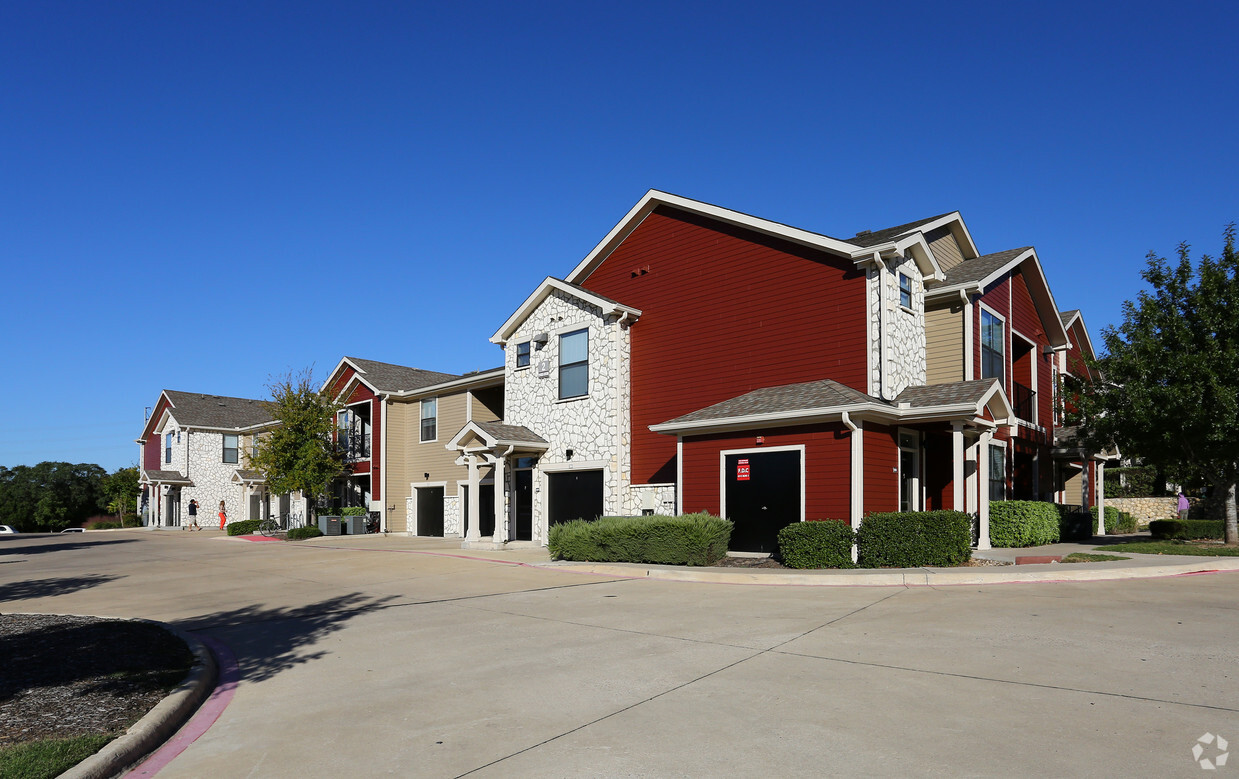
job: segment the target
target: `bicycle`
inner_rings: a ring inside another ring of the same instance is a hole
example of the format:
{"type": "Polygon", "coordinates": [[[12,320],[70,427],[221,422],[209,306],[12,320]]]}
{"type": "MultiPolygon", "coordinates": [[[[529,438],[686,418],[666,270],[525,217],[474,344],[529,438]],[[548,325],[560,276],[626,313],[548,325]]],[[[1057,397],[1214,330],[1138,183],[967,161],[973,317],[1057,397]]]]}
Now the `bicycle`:
{"type": "Polygon", "coordinates": [[[271,537],[280,532],[280,528],[279,524],[275,518],[269,515],[260,522],[258,529],[259,533],[265,537],[271,537]]]}

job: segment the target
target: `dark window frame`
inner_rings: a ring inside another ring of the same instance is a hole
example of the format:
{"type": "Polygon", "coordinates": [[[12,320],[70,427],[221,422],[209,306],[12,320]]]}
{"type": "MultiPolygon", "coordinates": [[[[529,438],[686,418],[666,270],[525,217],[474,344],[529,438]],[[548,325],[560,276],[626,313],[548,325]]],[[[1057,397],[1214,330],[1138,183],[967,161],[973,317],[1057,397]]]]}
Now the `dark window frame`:
{"type": "Polygon", "coordinates": [[[1006,343],[1005,322],[1002,318],[983,308],[980,315],[981,330],[980,337],[981,365],[980,378],[998,378],[1005,388],[1005,349],[1006,343]],[[992,335],[997,333],[998,348],[994,348],[992,335]],[[992,320],[987,326],[986,317],[992,320]]]}
{"type": "Polygon", "coordinates": [[[910,276],[904,273],[900,272],[898,276],[900,295],[900,305],[905,308],[912,309],[912,280],[910,276]]]}
{"type": "Polygon", "coordinates": [[[437,397],[422,399],[420,406],[420,423],[419,427],[420,433],[419,442],[424,443],[433,442],[437,441],[437,397]],[[427,404],[432,404],[433,412],[433,416],[427,417],[426,412],[427,404]]]}
{"type": "Polygon", "coordinates": [[[989,487],[990,501],[1006,500],[1006,446],[989,445],[989,487]],[[998,462],[995,462],[996,457],[998,462]]]}
{"type": "Polygon", "coordinates": [[[528,367],[531,363],[531,341],[525,341],[516,344],[516,368],[528,367]]]}
{"type": "Polygon", "coordinates": [[[239,434],[222,434],[222,462],[225,464],[239,464],[240,438],[239,434]],[[233,439],[233,447],[228,447],[229,438],[233,439]],[[231,452],[231,460],[229,458],[231,452]]]}
{"type": "Polygon", "coordinates": [[[165,434],[165,457],[164,461],[166,465],[172,463],[172,453],[173,433],[169,432],[165,434]]]}

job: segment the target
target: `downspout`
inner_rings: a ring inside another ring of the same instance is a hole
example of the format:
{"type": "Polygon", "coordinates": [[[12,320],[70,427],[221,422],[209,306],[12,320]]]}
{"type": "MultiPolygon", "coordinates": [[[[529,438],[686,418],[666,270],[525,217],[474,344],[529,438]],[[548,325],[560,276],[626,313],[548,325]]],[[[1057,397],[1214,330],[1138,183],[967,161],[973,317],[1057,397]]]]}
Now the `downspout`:
{"type": "Polygon", "coordinates": [[[879,380],[878,388],[880,400],[886,400],[886,366],[887,343],[886,334],[886,308],[884,291],[885,281],[884,275],[885,263],[880,254],[875,252],[873,259],[876,269],[878,308],[878,324],[879,358],[878,362],[879,380]]]}
{"type": "Polygon", "coordinates": [[[625,507],[632,497],[632,485],[630,477],[625,487],[625,473],[631,474],[631,470],[626,470],[627,452],[622,442],[627,432],[624,417],[624,404],[620,387],[629,386],[629,378],[622,373],[626,366],[621,359],[622,350],[622,334],[626,324],[630,325],[630,313],[624,310],[618,319],[611,339],[616,363],[616,377],[621,384],[615,388],[615,425],[617,437],[615,449],[618,482],[615,496],[618,500],[617,513],[626,513],[625,507]]]}

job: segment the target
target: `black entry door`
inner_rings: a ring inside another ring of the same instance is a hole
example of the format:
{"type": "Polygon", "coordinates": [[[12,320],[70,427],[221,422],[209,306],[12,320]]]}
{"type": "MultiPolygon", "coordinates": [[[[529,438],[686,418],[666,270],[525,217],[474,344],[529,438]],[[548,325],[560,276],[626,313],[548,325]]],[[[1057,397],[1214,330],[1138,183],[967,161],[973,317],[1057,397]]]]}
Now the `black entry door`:
{"type": "Polygon", "coordinates": [[[522,541],[531,541],[533,537],[532,532],[532,494],[533,472],[529,470],[517,470],[515,474],[515,540],[522,541]]]}
{"type": "MultiPolygon", "coordinates": [[[[479,536],[493,536],[495,523],[494,500],[494,485],[479,485],[479,497],[480,503],[478,507],[479,517],[479,536]]],[[[462,485],[463,503],[462,525],[466,536],[468,536],[470,503],[472,499],[468,489],[462,485]]]]}
{"type": "Polygon", "coordinates": [[[724,461],[726,510],[727,518],[735,523],[729,548],[736,551],[773,552],[777,550],[777,534],[779,530],[801,518],[801,451],[776,451],[733,455],[726,455],[724,461]]]}
{"type": "Polygon", "coordinates": [[[444,533],[444,487],[422,487],[416,489],[417,500],[416,507],[416,534],[420,536],[429,536],[442,537],[444,533]]]}
{"type": "Polygon", "coordinates": [[[599,470],[552,473],[548,475],[548,491],[549,495],[548,518],[549,524],[553,525],[577,519],[594,520],[603,514],[603,472],[599,470]]]}

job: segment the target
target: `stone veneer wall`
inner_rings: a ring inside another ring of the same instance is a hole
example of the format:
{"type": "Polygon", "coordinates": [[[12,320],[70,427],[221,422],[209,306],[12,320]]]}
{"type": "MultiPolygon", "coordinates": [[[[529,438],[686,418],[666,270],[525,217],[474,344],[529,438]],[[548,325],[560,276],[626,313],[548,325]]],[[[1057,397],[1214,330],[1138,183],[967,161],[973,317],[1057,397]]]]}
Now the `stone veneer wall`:
{"type": "MultiPolygon", "coordinates": [[[[460,500],[459,495],[451,495],[445,494],[443,519],[444,525],[444,537],[456,537],[460,535],[460,500]]],[[[416,493],[414,495],[406,498],[406,521],[407,535],[414,535],[416,505],[416,493]]]]}
{"type": "MultiPolygon", "coordinates": [[[[1105,497],[1105,505],[1133,515],[1141,526],[1146,525],[1151,521],[1155,520],[1178,519],[1178,497],[1118,498],[1105,497]]],[[[1193,518],[1199,518],[1200,503],[1199,499],[1189,498],[1192,509],[1193,518]]]]}
{"type": "Polygon", "coordinates": [[[180,470],[194,483],[193,487],[182,488],[181,501],[182,525],[188,522],[187,507],[190,499],[197,499],[199,506],[199,525],[218,526],[218,507],[221,500],[225,501],[228,522],[246,519],[248,510],[248,495],[244,486],[232,482],[232,476],[241,465],[222,462],[223,435],[218,433],[194,431],[187,434],[188,442],[189,470],[180,470]]]}
{"type": "Polygon", "coordinates": [[[556,289],[535,309],[510,338],[505,352],[506,372],[504,422],[524,426],[546,439],[550,447],[539,459],[533,491],[534,540],[544,543],[547,520],[547,465],[554,470],[603,470],[604,514],[637,513],[630,489],[630,466],[626,401],[628,380],[629,333],[613,314],[605,316],[600,308],[556,289]],[[558,396],[559,336],[582,328],[588,331],[589,382],[587,396],[561,401],[558,396]],[[548,343],[531,351],[531,366],[516,368],[516,345],[541,332],[549,334],[548,343]],[[565,455],[568,449],[574,450],[570,461],[565,455]]]}
{"type": "Polygon", "coordinates": [[[879,301],[884,301],[886,308],[886,364],[885,368],[887,399],[892,399],[906,387],[925,385],[927,372],[923,277],[913,258],[906,257],[890,266],[890,270],[871,269],[868,273],[868,294],[870,325],[870,394],[878,396],[881,386],[881,344],[879,336],[881,320],[879,301]],[[912,282],[912,312],[899,305],[898,273],[908,274],[912,282]],[[881,296],[878,287],[879,283],[883,286],[881,296]]]}

